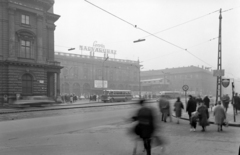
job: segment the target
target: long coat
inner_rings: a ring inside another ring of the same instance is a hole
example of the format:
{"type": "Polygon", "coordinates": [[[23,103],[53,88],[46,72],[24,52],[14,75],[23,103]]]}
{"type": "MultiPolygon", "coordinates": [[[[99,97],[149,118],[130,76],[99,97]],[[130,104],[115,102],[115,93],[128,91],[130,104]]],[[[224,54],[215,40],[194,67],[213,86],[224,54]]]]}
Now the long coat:
{"type": "Polygon", "coordinates": [[[175,113],[176,117],[181,117],[182,115],[182,109],[184,109],[183,104],[181,101],[179,102],[175,102],[174,106],[175,108],[175,113]]]}
{"type": "Polygon", "coordinates": [[[208,125],[208,123],[209,113],[207,107],[205,105],[201,105],[199,106],[197,111],[199,112],[199,124],[200,126],[204,126],[204,127],[208,125]]]}
{"type": "Polygon", "coordinates": [[[195,111],[196,111],[197,104],[195,100],[192,98],[191,97],[188,101],[186,111],[190,113],[194,112],[195,111]]]}
{"type": "Polygon", "coordinates": [[[224,120],[226,117],[225,111],[223,107],[220,105],[219,105],[215,107],[214,110],[213,114],[215,117],[215,123],[219,125],[222,125],[224,121],[224,120]]]}
{"type": "Polygon", "coordinates": [[[164,99],[160,99],[159,104],[159,108],[161,112],[162,113],[169,114],[170,110],[170,104],[168,100],[164,99]]]}

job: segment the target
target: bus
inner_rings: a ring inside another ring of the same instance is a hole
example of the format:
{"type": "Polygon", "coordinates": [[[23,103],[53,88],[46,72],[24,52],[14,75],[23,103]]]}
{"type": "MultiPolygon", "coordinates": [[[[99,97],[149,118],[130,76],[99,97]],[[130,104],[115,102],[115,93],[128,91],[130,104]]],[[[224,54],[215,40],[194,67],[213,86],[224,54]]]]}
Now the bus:
{"type": "Polygon", "coordinates": [[[177,97],[181,97],[182,95],[182,93],[177,91],[163,91],[159,93],[158,97],[164,97],[170,99],[176,99],[177,97]]]}
{"type": "Polygon", "coordinates": [[[133,96],[132,98],[131,90],[104,90],[103,92],[103,96],[102,94],[101,99],[104,103],[109,102],[113,102],[122,101],[126,102],[127,101],[132,100],[133,96]]]}

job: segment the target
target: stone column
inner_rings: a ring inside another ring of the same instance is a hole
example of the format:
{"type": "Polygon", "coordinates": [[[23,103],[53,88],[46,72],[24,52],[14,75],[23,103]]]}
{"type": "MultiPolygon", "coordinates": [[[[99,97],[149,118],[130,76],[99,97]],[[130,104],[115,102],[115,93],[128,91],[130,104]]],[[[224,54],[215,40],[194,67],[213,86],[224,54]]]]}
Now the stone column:
{"type": "Polygon", "coordinates": [[[43,63],[43,16],[39,15],[37,15],[37,62],[41,63],[42,61],[43,63]]]}
{"type": "Polygon", "coordinates": [[[15,16],[14,18],[15,14],[15,8],[9,8],[8,12],[9,16],[9,55],[8,59],[13,60],[17,59],[16,58],[15,40],[15,16]]]}
{"type": "Polygon", "coordinates": [[[57,96],[61,95],[60,94],[60,73],[57,73],[57,96]]]}
{"type": "Polygon", "coordinates": [[[56,84],[56,88],[57,94],[56,93],[57,97],[57,102],[62,102],[60,94],[60,73],[56,73],[57,76],[56,80],[57,80],[56,84]]]}

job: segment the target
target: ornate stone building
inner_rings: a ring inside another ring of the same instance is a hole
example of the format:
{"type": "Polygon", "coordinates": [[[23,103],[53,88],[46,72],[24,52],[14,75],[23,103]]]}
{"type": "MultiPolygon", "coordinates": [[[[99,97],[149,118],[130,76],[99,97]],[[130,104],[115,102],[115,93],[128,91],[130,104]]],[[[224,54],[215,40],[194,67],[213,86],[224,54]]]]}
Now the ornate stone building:
{"type": "Polygon", "coordinates": [[[61,84],[61,93],[73,93],[78,96],[82,95],[84,96],[88,96],[91,94],[98,94],[98,95],[102,94],[102,81],[106,81],[107,85],[104,89],[111,89],[126,90],[139,91],[139,61],[124,60],[120,59],[110,58],[104,61],[105,57],[100,57],[84,55],[74,54],[59,52],[55,52],[55,57],[57,61],[61,62],[61,65],[65,67],[61,72],[60,78],[61,84]]]}
{"type": "Polygon", "coordinates": [[[54,37],[55,23],[59,18],[60,16],[53,13],[54,0],[0,0],[0,73],[0,103],[6,102],[4,101],[3,96],[8,97],[8,103],[16,99],[16,94],[20,94],[21,96],[38,95],[56,96],[59,91],[60,85],[59,77],[61,68],[60,63],[54,60],[54,37]]]}
{"type": "Polygon", "coordinates": [[[151,94],[155,94],[161,91],[176,91],[183,92],[182,87],[184,85],[188,85],[189,87],[188,93],[190,94],[197,95],[214,95],[215,97],[216,91],[216,77],[213,76],[213,72],[208,69],[206,69],[203,67],[191,66],[186,67],[171,68],[159,70],[153,70],[145,71],[141,72],[141,82],[143,95],[145,94],[143,93],[151,94]],[[161,82],[156,83],[157,79],[161,82]]]}

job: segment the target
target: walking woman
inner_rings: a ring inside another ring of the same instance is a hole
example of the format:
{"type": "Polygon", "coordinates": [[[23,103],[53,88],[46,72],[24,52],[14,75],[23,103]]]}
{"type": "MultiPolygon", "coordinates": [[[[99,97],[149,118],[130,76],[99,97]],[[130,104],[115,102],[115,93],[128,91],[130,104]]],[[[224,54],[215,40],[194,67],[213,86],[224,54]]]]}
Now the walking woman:
{"type": "Polygon", "coordinates": [[[221,105],[221,101],[218,101],[218,104],[214,109],[213,115],[215,116],[215,122],[218,126],[218,132],[221,131],[222,131],[222,126],[224,122],[224,121],[226,118],[226,114],[224,109],[221,105]]]}
{"type": "Polygon", "coordinates": [[[197,110],[199,114],[199,124],[202,128],[202,132],[204,132],[206,128],[207,125],[209,125],[208,121],[209,115],[208,109],[207,108],[204,104],[202,100],[200,103],[200,105],[197,110]]]}
{"type": "Polygon", "coordinates": [[[182,109],[184,109],[183,103],[180,101],[180,97],[177,97],[177,100],[174,105],[174,109],[177,120],[177,124],[179,124],[179,120],[181,117],[182,113],[182,109]]]}

